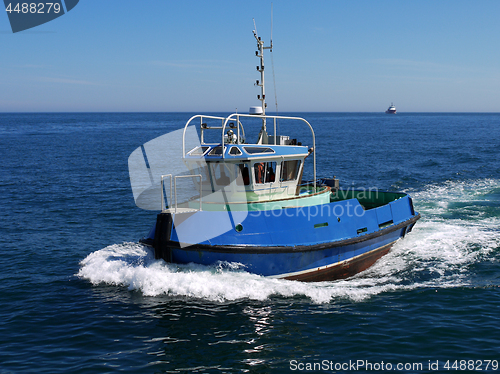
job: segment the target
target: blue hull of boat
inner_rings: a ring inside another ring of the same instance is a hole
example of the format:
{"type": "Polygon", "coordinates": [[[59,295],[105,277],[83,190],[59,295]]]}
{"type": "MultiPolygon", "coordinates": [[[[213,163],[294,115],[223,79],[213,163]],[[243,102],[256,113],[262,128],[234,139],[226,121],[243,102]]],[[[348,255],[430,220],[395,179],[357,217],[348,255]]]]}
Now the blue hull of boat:
{"type": "Polygon", "coordinates": [[[395,242],[409,232],[420,216],[414,212],[410,197],[406,196],[379,207],[365,211],[357,199],[350,199],[317,206],[284,209],[275,211],[237,212],[203,211],[173,215],[168,239],[161,245],[155,244],[155,228],[144,242],[154,246],[157,256],[173,263],[195,263],[209,265],[222,261],[240,263],[246,271],[265,276],[308,281],[328,280],[348,277],[371,266],[376,260],[386,253],[395,242]],[[214,237],[218,225],[229,217],[233,229],[214,237]],[[178,238],[190,238],[189,244],[178,238]],[[237,225],[241,225],[240,230],[235,229],[237,225]]]}
{"type": "Polygon", "coordinates": [[[324,248],[303,248],[293,252],[279,251],[271,247],[261,253],[224,253],[200,248],[196,250],[172,249],[172,263],[199,263],[208,265],[221,261],[233,262],[243,264],[245,271],[265,276],[272,276],[282,278],[302,280],[320,280],[308,278],[321,276],[322,281],[329,273],[329,278],[336,279],[348,277],[371,266],[375,261],[388,251],[394,242],[406,233],[406,227],[399,230],[374,238],[355,243],[338,246],[332,246],[336,243],[325,243],[324,248]],[[353,262],[360,262],[361,270],[354,270],[353,262]],[[368,257],[375,260],[369,261],[368,257]],[[335,276],[331,276],[335,272],[335,276]]]}

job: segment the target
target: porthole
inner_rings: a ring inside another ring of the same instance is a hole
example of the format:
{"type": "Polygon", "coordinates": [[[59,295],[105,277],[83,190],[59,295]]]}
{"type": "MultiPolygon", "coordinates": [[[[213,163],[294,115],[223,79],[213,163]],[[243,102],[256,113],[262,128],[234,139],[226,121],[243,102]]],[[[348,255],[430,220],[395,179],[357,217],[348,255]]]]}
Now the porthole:
{"type": "Polygon", "coordinates": [[[237,224],[235,227],[235,229],[237,232],[241,232],[243,230],[243,226],[241,224],[237,224]]]}

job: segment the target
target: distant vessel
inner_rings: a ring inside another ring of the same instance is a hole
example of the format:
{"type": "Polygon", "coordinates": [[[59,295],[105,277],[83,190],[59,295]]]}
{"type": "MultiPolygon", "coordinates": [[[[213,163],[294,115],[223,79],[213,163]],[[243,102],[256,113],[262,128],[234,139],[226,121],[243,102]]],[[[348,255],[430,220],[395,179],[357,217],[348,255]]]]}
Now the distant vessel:
{"type": "Polygon", "coordinates": [[[396,108],[392,102],[390,106],[388,109],[387,109],[385,113],[392,114],[396,114],[396,108]]]}

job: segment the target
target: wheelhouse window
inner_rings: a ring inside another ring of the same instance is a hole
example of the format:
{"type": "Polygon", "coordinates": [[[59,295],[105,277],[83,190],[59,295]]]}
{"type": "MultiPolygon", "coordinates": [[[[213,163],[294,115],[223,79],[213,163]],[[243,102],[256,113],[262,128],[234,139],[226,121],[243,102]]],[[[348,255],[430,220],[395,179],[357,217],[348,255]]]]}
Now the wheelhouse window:
{"type": "Polygon", "coordinates": [[[231,172],[229,169],[227,164],[223,163],[218,163],[211,162],[210,164],[209,162],[210,168],[210,170],[214,184],[218,185],[216,186],[224,187],[229,185],[231,180],[231,172]]]}
{"type": "MultiPolygon", "coordinates": [[[[212,185],[210,181],[210,174],[208,166],[205,162],[199,162],[199,161],[190,165],[193,165],[189,168],[192,170],[191,173],[197,175],[197,174],[201,175],[201,187],[203,191],[212,191],[212,185]]],[[[200,188],[200,181],[198,177],[193,177],[192,180],[196,189],[200,188]]]]}
{"type": "Polygon", "coordinates": [[[213,148],[212,149],[208,154],[208,156],[221,156],[223,151],[222,147],[221,146],[217,146],[213,148]]]}
{"type": "Polygon", "coordinates": [[[189,155],[194,156],[200,156],[204,154],[209,148],[208,146],[199,146],[193,149],[193,150],[189,152],[189,155]]]}
{"type": "Polygon", "coordinates": [[[281,165],[281,175],[280,180],[281,182],[288,181],[296,180],[298,176],[299,171],[301,162],[300,160],[290,160],[286,161],[283,161],[281,165]]]}
{"type": "Polygon", "coordinates": [[[249,154],[253,154],[270,153],[275,153],[273,149],[272,148],[264,147],[244,147],[244,150],[249,154]]]}
{"type": "Polygon", "coordinates": [[[246,186],[250,185],[250,175],[249,168],[248,164],[237,164],[235,165],[236,171],[236,184],[239,186],[245,185],[246,186]]]}
{"type": "Polygon", "coordinates": [[[271,183],[275,181],[276,162],[264,162],[260,163],[254,163],[254,169],[255,183],[260,184],[267,183],[271,183]]]}
{"type": "Polygon", "coordinates": [[[202,183],[209,183],[210,177],[208,169],[207,164],[203,162],[196,162],[194,167],[193,168],[193,174],[200,174],[202,177],[202,183]]]}
{"type": "Polygon", "coordinates": [[[238,147],[231,147],[229,153],[231,155],[241,155],[242,153],[238,147]]]}

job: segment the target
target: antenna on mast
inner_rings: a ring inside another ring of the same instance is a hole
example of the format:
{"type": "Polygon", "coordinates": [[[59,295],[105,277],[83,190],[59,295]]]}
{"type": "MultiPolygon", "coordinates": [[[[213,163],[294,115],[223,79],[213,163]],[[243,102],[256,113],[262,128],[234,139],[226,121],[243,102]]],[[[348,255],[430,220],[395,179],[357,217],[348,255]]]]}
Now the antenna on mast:
{"type": "MultiPolygon", "coordinates": [[[[272,35],[273,37],[273,3],[271,3],[271,34],[270,43],[271,61],[272,65],[273,81],[273,85],[275,100],[276,111],[276,115],[278,115],[278,105],[277,101],[276,84],[275,74],[274,65],[274,61],[272,52],[273,42],[272,35]]],[[[278,123],[278,129],[279,127],[279,121],[278,123]]]]}
{"type": "Polygon", "coordinates": [[[273,41],[272,43],[273,37],[273,3],[271,3],[271,28],[270,45],[270,50],[272,53],[273,41]]]}
{"type": "MultiPolygon", "coordinates": [[[[260,72],[261,79],[256,81],[256,85],[261,87],[261,94],[256,96],[261,102],[261,115],[265,117],[265,113],[267,106],[265,99],[265,89],[264,66],[264,49],[272,49],[272,44],[268,47],[264,47],[264,41],[259,37],[257,33],[257,29],[255,19],[253,19],[255,29],[253,31],[254,36],[257,42],[257,46],[256,57],[260,58],[260,63],[257,67],[257,71],[260,72]]],[[[268,137],[266,129],[266,119],[262,117],[262,128],[259,137],[258,144],[267,144],[268,137]]]]}

